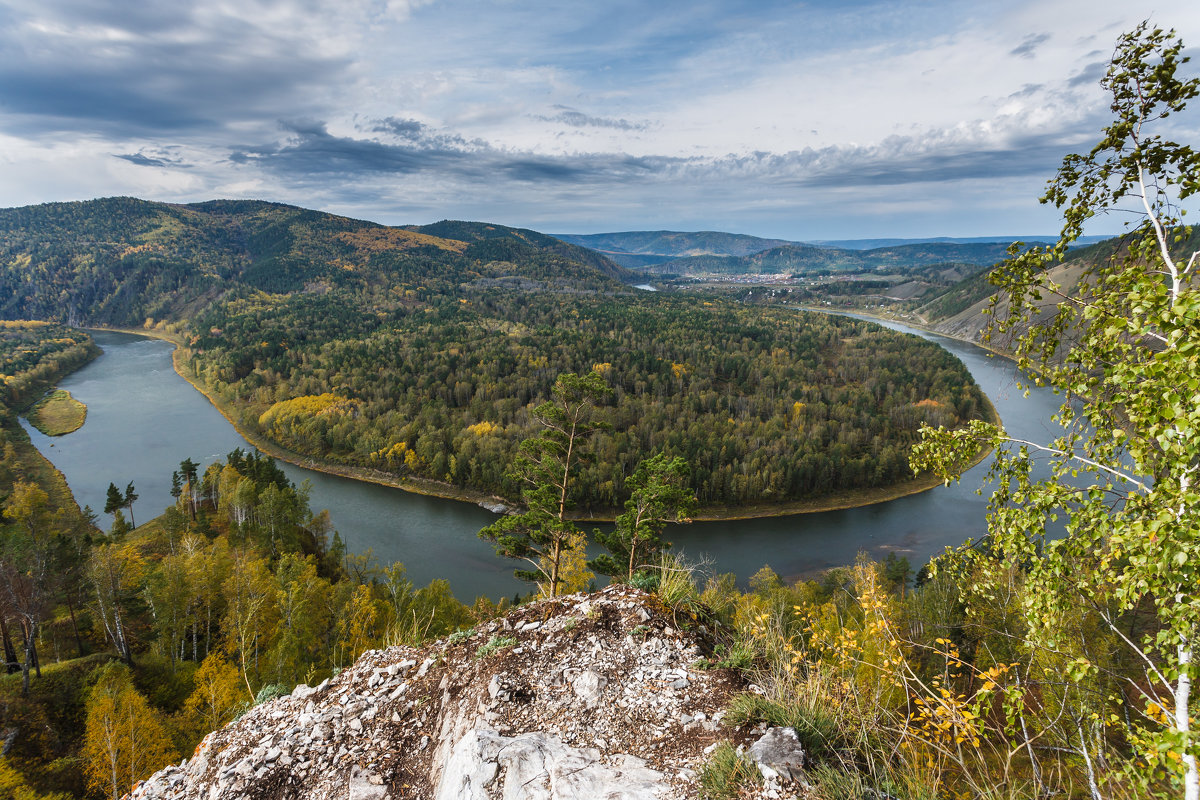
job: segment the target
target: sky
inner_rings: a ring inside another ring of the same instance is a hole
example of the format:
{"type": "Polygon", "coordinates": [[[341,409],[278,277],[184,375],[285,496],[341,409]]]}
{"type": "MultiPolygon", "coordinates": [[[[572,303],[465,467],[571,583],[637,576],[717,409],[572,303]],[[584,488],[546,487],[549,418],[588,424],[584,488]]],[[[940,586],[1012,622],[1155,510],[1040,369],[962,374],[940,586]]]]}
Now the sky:
{"type": "MultiPolygon", "coordinates": [[[[1046,234],[1058,231],[1060,215],[1037,200],[1065,154],[1090,150],[1111,113],[1099,83],[1118,36],[1144,19],[1177,32],[1200,55],[1200,3],[1195,0],[987,0],[755,2],[728,0],[336,0],[0,0],[0,207],[120,195],[183,203],[219,198],[250,198],[284,202],[389,224],[422,224],[444,219],[482,220],[562,234],[633,230],[721,230],[796,240],[1046,234]]],[[[1169,121],[1176,141],[1200,142],[1200,108],[1169,121]]],[[[1117,232],[1123,221],[1106,216],[1088,232],[1117,232]]]]}

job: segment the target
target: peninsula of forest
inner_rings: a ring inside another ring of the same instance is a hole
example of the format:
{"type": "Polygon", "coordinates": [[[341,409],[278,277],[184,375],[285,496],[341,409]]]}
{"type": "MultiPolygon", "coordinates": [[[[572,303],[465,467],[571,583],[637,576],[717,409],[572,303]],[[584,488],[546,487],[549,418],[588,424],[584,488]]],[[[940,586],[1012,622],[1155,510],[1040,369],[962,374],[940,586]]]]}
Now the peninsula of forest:
{"type": "Polygon", "coordinates": [[[329,469],[451,496],[518,498],[521,486],[507,471],[519,443],[537,432],[531,410],[547,396],[558,374],[597,372],[613,390],[609,429],[596,434],[594,459],[582,467],[577,513],[599,517],[620,507],[634,466],[656,452],[688,460],[700,509],[760,513],[849,496],[871,499],[913,484],[907,455],[922,424],[958,427],[988,414],[986,401],[961,362],[934,344],[882,329],[872,323],[781,307],[750,305],[733,296],[642,292],[629,286],[636,274],[587,249],[533,231],[488,224],[449,221],[418,227],[389,227],[274,203],[234,200],[180,205],[112,198],[0,210],[0,318],[144,329],[178,341],[177,365],[249,438],[280,455],[312,459],[329,469]]]}

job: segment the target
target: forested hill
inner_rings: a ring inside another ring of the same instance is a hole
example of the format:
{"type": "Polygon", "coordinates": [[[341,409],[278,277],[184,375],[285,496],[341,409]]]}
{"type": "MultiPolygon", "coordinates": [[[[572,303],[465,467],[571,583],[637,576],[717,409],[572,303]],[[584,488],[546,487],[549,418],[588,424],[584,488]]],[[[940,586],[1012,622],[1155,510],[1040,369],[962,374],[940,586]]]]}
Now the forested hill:
{"type": "MultiPolygon", "coordinates": [[[[914,310],[934,329],[952,336],[980,342],[982,332],[995,317],[988,312],[997,288],[989,280],[990,271],[983,271],[949,288],[945,292],[926,300],[914,310]]],[[[1097,265],[1113,260],[1129,258],[1129,238],[1114,237],[1071,249],[1060,262],[1049,269],[1051,278],[1065,297],[1075,297],[1082,293],[1080,284],[1097,265]]],[[[1184,256],[1200,248],[1200,228],[1196,228],[1173,242],[1173,251],[1184,256]]],[[[1056,309],[1063,297],[1047,294],[1041,302],[1043,311],[1038,319],[1044,319],[1056,309]]],[[[1001,301],[997,309],[1002,315],[1007,310],[1007,305],[1001,301]]],[[[990,345],[1003,349],[1005,342],[993,341],[990,345]]]]}
{"type": "Polygon", "coordinates": [[[864,272],[876,270],[895,272],[941,263],[990,265],[1004,258],[1009,243],[957,243],[933,242],[858,250],[791,244],[744,256],[697,256],[675,259],[650,267],[649,271],[686,275],[703,274],[743,274],[766,273],[819,274],[839,272],[864,272]]]}
{"type": "Polygon", "coordinates": [[[299,456],[364,471],[384,481],[419,479],[435,491],[497,494],[516,501],[522,487],[508,472],[521,442],[541,430],[530,411],[546,399],[559,374],[599,372],[613,391],[612,404],[599,412],[613,428],[595,436],[576,484],[578,508],[609,511],[626,501],[625,480],[641,460],[657,453],[687,458],[693,486],[703,506],[773,506],[857,490],[880,489],[913,479],[906,456],[922,422],[957,426],[983,414],[984,400],[962,364],[936,345],[859,321],[788,309],[747,306],[727,298],[638,292],[621,282],[629,274],[596,254],[532,231],[482,223],[450,222],[398,229],[273,203],[222,200],[182,207],[119,198],[0,211],[0,317],[162,327],[185,343],[180,362],[243,429],[299,456]]]}
{"type": "Polygon", "coordinates": [[[0,316],[121,325],[141,324],[145,319],[187,319],[230,292],[257,290],[273,293],[324,292],[334,288],[402,287],[446,290],[462,283],[504,279],[577,290],[615,290],[632,275],[597,253],[530,231],[480,223],[442,222],[420,228],[395,228],[276,203],[221,200],[177,206],[122,197],[0,210],[0,316]]]}

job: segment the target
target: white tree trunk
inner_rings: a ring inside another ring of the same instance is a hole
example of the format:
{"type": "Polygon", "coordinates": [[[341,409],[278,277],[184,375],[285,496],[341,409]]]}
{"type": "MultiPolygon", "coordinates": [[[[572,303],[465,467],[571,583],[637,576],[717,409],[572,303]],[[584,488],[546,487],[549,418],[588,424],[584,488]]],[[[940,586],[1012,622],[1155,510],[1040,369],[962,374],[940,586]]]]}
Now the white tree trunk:
{"type": "MultiPolygon", "coordinates": [[[[1176,727],[1185,737],[1185,741],[1189,740],[1190,726],[1189,712],[1192,654],[1190,643],[1185,642],[1178,647],[1179,676],[1174,693],[1175,706],[1174,713],[1176,727]]],[[[1183,753],[1183,760],[1185,767],[1185,800],[1200,800],[1200,774],[1195,756],[1189,753],[1183,753]]]]}

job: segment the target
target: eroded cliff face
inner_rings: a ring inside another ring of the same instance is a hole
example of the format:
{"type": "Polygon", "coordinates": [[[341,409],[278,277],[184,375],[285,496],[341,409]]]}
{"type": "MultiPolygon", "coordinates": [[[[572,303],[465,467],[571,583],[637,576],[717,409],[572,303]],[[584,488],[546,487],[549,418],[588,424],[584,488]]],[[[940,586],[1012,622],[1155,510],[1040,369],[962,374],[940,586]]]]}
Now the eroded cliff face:
{"type": "Polygon", "coordinates": [[[697,663],[711,646],[703,625],[680,630],[673,616],[652,597],[627,586],[613,586],[593,595],[576,595],[529,604],[467,636],[460,635],[418,648],[398,647],[365,653],[353,666],[317,687],[298,686],[291,695],[256,707],[234,723],[206,737],[191,759],[161,771],[132,792],[137,800],[176,798],[352,798],[359,800],[392,798],[619,799],[699,797],[698,773],[712,745],[726,738],[748,743],[755,737],[721,727],[720,720],[731,696],[747,688],[736,671],[699,669],[697,663]]]}

